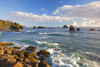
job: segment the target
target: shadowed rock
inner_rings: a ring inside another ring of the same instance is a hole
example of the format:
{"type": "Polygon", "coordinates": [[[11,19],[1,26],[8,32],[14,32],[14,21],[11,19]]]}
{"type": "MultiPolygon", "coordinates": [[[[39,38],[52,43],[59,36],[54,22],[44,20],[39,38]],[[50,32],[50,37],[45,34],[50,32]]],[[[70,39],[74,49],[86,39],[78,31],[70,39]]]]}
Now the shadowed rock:
{"type": "Polygon", "coordinates": [[[74,33],[75,29],[73,25],[70,25],[70,27],[69,31],[73,31],[74,33]]]}
{"type": "Polygon", "coordinates": [[[64,25],[63,28],[68,28],[68,26],[66,25],[64,25]]]}
{"type": "Polygon", "coordinates": [[[80,28],[77,28],[76,31],[80,31],[80,28]]]}

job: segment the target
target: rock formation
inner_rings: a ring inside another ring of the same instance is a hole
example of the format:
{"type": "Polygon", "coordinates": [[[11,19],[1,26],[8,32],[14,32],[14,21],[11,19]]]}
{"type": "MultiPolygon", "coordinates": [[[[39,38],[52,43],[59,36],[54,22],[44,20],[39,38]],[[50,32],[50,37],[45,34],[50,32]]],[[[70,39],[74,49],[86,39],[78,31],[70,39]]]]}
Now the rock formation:
{"type": "Polygon", "coordinates": [[[80,28],[77,28],[76,31],[80,31],[80,28]]]}
{"type": "Polygon", "coordinates": [[[63,28],[68,28],[68,26],[66,25],[64,25],[63,28]]]}
{"type": "Polygon", "coordinates": [[[69,31],[71,31],[75,32],[75,29],[73,25],[70,25],[69,31]]]}

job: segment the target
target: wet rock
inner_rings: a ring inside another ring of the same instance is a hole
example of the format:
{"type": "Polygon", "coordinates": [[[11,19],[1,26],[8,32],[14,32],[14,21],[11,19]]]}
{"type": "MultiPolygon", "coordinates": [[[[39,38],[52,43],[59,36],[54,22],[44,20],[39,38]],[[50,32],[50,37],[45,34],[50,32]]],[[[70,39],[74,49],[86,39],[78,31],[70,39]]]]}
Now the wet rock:
{"type": "Polygon", "coordinates": [[[39,67],[52,67],[47,63],[46,59],[46,56],[42,56],[44,57],[40,58],[40,62],[38,66],[39,67]]]}
{"type": "Polygon", "coordinates": [[[12,48],[16,49],[21,49],[21,47],[15,46],[15,47],[12,48]]]}
{"type": "Polygon", "coordinates": [[[25,62],[27,63],[31,63],[31,61],[27,58],[25,58],[25,62]]]}
{"type": "Polygon", "coordinates": [[[48,51],[44,50],[40,50],[37,54],[38,56],[43,55],[47,57],[49,57],[50,53],[48,51]]]}
{"type": "Polygon", "coordinates": [[[45,28],[47,27],[39,26],[37,27],[40,28],[45,28]]]}
{"type": "Polygon", "coordinates": [[[37,47],[29,46],[29,47],[25,49],[29,50],[34,51],[38,48],[37,47]]]}
{"type": "Polygon", "coordinates": [[[11,46],[15,44],[11,43],[6,43],[0,42],[0,45],[3,46],[11,46]]]}
{"type": "Polygon", "coordinates": [[[64,25],[63,28],[68,28],[68,26],[66,25],[64,25]]]}
{"type": "Polygon", "coordinates": [[[80,28],[77,28],[76,31],[80,31],[80,28]]]}
{"type": "Polygon", "coordinates": [[[69,31],[73,31],[74,33],[75,29],[73,25],[70,25],[70,27],[69,31]]]}
{"type": "Polygon", "coordinates": [[[14,66],[15,67],[23,67],[23,64],[21,62],[17,62],[14,66]]]}

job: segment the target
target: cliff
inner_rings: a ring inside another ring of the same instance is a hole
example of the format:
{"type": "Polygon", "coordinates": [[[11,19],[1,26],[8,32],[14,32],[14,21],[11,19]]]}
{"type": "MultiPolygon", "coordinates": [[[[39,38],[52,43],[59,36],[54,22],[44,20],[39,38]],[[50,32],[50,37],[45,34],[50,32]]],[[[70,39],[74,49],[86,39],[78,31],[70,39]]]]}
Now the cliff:
{"type": "Polygon", "coordinates": [[[23,26],[15,22],[8,21],[2,20],[0,20],[0,30],[2,31],[10,29],[23,29],[23,26]]]}

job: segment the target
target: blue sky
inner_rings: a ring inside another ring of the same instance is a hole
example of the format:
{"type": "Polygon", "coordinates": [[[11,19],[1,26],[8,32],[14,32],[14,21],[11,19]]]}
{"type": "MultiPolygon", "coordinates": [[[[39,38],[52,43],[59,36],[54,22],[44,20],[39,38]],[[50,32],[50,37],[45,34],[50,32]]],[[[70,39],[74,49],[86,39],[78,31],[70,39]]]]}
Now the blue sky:
{"type": "MultiPolygon", "coordinates": [[[[91,23],[95,22],[93,21],[95,16],[93,14],[92,20],[91,18],[90,20],[91,16],[89,18],[89,14],[88,16],[79,16],[77,13],[79,12],[75,11],[71,10],[73,9],[77,9],[76,10],[79,8],[81,9],[79,11],[83,10],[82,9],[82,7],[87,8],[83,6],[85,5],[89,7],[95,6],[96,5],[91,4],[93,5],[90,6],[89,3],[96,2],[96,4],[100,1],[98,0],[0,0],[0,19],[9,20],[15,21],[23,25],[28,26],[35,26],[33,25],[38,26],[40,25],[45,26],[62,26],[66,24],[69,25],[73,24],[77,26],[78,26],[84,22],[84,20],[87,24],[88,22],[91,23]],[[76,5],[80,5],[80,7],[77,8],[76,5]],[[70,16],[70,13],[70,12],[67,12],[69,11],[73,12],[70,16]],[[70,10],[68,8],[70,4],[70,7],[71,5],[70,10]],[[73,13],[77,12],[75,13],[78,15],[73,14],[73,13]],[[59,10],[59,12],[55,12],[58,10],[59,10]],[[34,16],[37,15],[37,17],[34,16]],[[68,7],[66,7],[67,5],[68,7]],[[27,12],[27,16],[26,14],[27,12]],[[46,18],[47,17],[49,18],[46,18]],[[39,20],[40,19],[42,20],[39,20]]],[[[85,14],[83,13],[78,13],[80,14],[85,14]]],[[[85,9],[83,11],[87,12],[85,10],[85,9]]],[[[97,17],[96,19],[98,19],[97,17]]],[[[90,24],[89,26],[91,26],[90,24]]]]}

